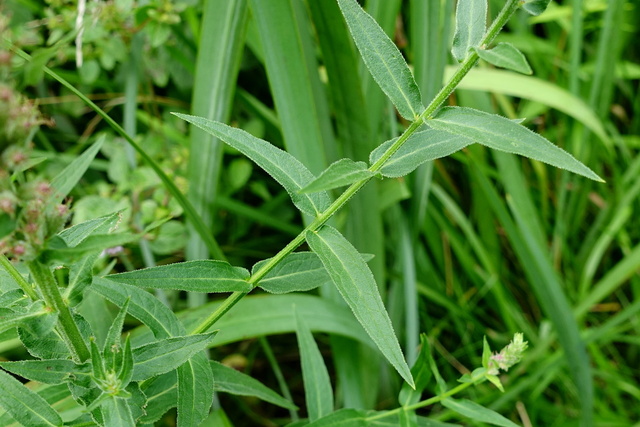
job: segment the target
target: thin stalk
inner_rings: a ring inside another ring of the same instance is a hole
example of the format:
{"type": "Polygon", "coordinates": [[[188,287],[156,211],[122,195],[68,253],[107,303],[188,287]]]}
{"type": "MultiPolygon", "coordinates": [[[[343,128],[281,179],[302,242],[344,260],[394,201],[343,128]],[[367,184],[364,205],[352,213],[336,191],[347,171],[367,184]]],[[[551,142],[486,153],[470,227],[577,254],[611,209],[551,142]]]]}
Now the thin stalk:
{"type": "Polygon", "coordinates": [[[38,295],[33,288],[22,276],[12,263],[7,259],[5,255],[0,254],[0,264],[12,277],[24,292],[34,301],[40,299],[38,295]]]}
{"type": "MultiPolygon", "coordinates": [[[[429,119],[453,92],[457,86],[479,59],[476,51],[471,51],[467,57],[461,64],[449,81],[440,91],[425,109],[407,128],[397,140],[376,162],[369,167],[369,171],[378,172],[395,152],[403,145],[410,136],[420,128],[424,121],[429,119]]],[[[368,177],[357,182],[348,187],[326,210],[320,214],[300,233],[288,244],[249,278],[248,282],[254,287],[258,286],[260,280],[289,254],[304,242],[307,233],[316,231],[323,225],[363,187],[370,181],[372,177],[368,177]]],[[[193,334],[204,333],[219,319],[248,293],[242,292],[234,292],[224,301],[222,305],[193,330],[193,334]]],[[[489,29],[481,42],[481,46],[488,45],[496,36],[500,30],[519,6],[519,0],[509,0],[489,29]]]]}
{"type": "Polygon", "coordinates": [[[36,284],[40,290],[44,298],[46,304],[51,307],[58,313],[59,331],[67,344],[72,354],[74,361],[81,363],[90,358],[90,353],[67,304],[64,301],[54,277],[48,267],[37,261],[31,261],[27,263],[30,272],[36,284]]]}

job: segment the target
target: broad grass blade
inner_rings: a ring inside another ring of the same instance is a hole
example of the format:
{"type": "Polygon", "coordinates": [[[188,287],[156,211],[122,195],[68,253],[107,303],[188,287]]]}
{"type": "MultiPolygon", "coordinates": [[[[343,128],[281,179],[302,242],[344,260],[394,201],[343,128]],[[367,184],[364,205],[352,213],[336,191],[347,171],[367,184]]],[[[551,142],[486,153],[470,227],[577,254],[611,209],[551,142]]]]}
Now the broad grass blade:
{"type": "Polygon", "coordinates": [[[231,266],[228,262],[213,260],[197,260],[159,266],[106,276],[107,279],[143,288],[170,289],[209,293],[216,292],[230,292],[237,291],[248,292],[253,288],[246,280],[251,275],[245,268],[231,266]]]}
{"type": "Polygon", "coordinates": [[[338,2],[351,32],[353,38],[369,71],[378,84],[398,110],[401,115],[408,120],[412,120],[424,110],[421,99],[420,92],[411,72],[400,51],[379,26],[376,21],[361,8],[355,0],[339,0],[338,2]]]}
{"type": "MultiPolygon", "coordinates": [[[[410,173],[420,166],[428,161],[436,159],[450,155],[473,143],[474,141],[458,135],[454,135],[448,132],[433,130],[425,130],[413,134],[407,140],[389,159],[379,171],[383,176],[395,178],[404,176],[410,173]]],[[[370,163],[374,163],[379,160],[382,155],[398,138],[387,141],[371,152],[370,159],[370,163]]]]}
{"type": "Polygon", "coordinates": [[[453,56],[461,63],[468,55],[470,49],[474,47],[478,47],[486,30],[487,0],[458,0],[456,12],[456,27],[454,35],[452,51],[453,56]]]}
{"type": "Polygon", "coordinates": [[[294,311],[296,314],[296,332],[300,353],[305,394],[307,410],[310,421],[314,421],[324,416],[333,412],[333,393],[329,376],[327,369],[319,349],[308,326],[303,317],[294,307],[294,311]]]}
{"type": "Polygon", "coordinates": [[[498,67],[504,68],[519,72],[528,75],[532,74],[532,70],[523,53],[521,52],[510,43],[498,43],[494,48],[487,50],[479,48],[475,48],[479,57],[484,60],[498,67]]]}
{"type": "Polygon", "coordinates": [[[216,361],[210,361],[211,370],[215,379],[214,387],[216,391],[228,393],[239,396],[249,396],[256,397],[262,400],[287,409],[297,409],[296,405],[284,398],[274,391],[252,377],[237,370],[226,366],[216,361]]]}
{"type": "Polygon", "coordinates": [[[568,153],[555,145],[540,135],[506,118],[496,115],[469,108],[455,107],[445,107],[432,119],[427,121],[430,127],[448,132],[471,139],[481,144],[497,150],[520,155],[564,169],[597,181],[603,181],[599,176],[568,153]]]}
{"type": "Polygon", "coordinates": [[[348,158],[343,158],[333,163],[326,169],[314,180],[299,191],[302,193],[310,193],[328,190],[339,187],[349,185],[360,180],[368,178],[375,174],[368,170],[366,163],[362,162],[355,162],[348,158]]]}
{"type": "Polygon", "coordinates": [[[15,378],[3,371],[0,371],[0,389],[4,391],[0,395],[0,407],[6,411],[14,420],[23,425],[30,426],[59,426],[63,425],[62,419],[54,409],[40,396],[26,387],[15,378]]]}
{"type": "Polygon", "coordinates": [[[329,226],[325,226],[317,232],[308,232],[306,236],[307,241],[312,249],[320,258],[341,295],[353,311],[357,319],[371,337],[386,358],[410,386],[415,387],[412,376],[404,358],[389,317],[380,295],[371,271],[355,248],[336,230],[329,226]]]}
{"type": "Polygon", "coordinates": [[[329,206],[330,200],[328,195],[322,192],[307,195],[298,193],[301,189],[315,178],[311,172],[299,161],[290,154],[261,139],[255,137],[241,129],[233,128],[224,124],[199,117],[173,113],[177,116],[219,138],[248,157],[280,183],[290,195],[295,205],[303,212],[315,217],[329,206]]]}

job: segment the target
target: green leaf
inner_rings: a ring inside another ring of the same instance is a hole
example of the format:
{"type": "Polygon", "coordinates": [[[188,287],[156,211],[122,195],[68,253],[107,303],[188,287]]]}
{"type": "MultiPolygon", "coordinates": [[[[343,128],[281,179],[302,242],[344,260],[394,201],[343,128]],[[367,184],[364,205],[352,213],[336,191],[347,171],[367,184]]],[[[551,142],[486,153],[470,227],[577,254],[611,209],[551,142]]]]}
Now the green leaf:
{"type": "Polygon", "coordinates": [[[403,384],[398,398],[399,402],[402,406],[407,406],[419,402],[423,391],[424,391],[432,377],[432,373],[429,364],[429,346],[427,342],[428,338],[425,334],[420,334],[421,345],[420,352],[411,370],[412,375],[415,381],[416,386],[415,390],[410,388],[407,384],[403,384]]]}
{"type": "Polygon", "coordinates": [[[518,425],[496,412],[469,400],[464,399],[458,400],[451,398],[446,398],[441,401],[442,405],[458,413],[475,421],[483,422],[504,427],[518,427],[518,425]]]}
{"type": "Polygon", "coordinates": [[[63,240],[56,236],[49,241],[43,255],[44,259],[49,260],[58,260],[64,262],[74,262],[79,258],[93,253],[100,252],[105,249],[123,245],[140,240],[140,235],[128,233],[117,233],[115,234],[92,235],[88,237],[75,247],[67,247],[63,240]]]}
{"type": "Polygon", "coordinates": [[[324,360],[309,328],[301,314],[294,308],[296,315],[296,334],[300,351],[304,387],[307,411],[310,421],[314,421],[334,411],[333,393],[329,376],[324,360]]]}
{"type": "Polygon", "coordinates": [[[364,411],[350,408],[344,408],[346,409],[341,409],[306,425],[308,427],[366,427],[371,424],[367,421],[367,415],[364,411]]]}
{"type": "Polygon", "coordinates": [[[51,185],[54,190],[53,199],[58,203],[64,199],[76,185],[89,167],[105,140],[105,136],[103,134],[101,137],[79,156],[74,160],[52,180],[51,185]]]}
{"type": "MultiPolygon", "coordinates": [[[[31,330],[31,321],[36,319],[40,320],[45,317],[53,320],[54,323],[57,318],[57,314],[48,311],[42,310],[26,313],[22,313],[16,312],[10,309],[0,308],[0,333],[13,328],[20,326],[26,327],[31,330]]],[[[36,323],[40,323],[37,320],[36,323]]]]}
{"type": "Polygon", "coordinates": [[[217,331],[209,333],[168,338],[150,343],[133,349],[134,366],[132,380],[136,381],[143,380],[168,372],[178,367],[184,363],[195,354],[205,349],[210,343],[217,333],[217,331]]]}
{"type": "Polygon", "coordinates": [[[47,384],[61,384],[72,375],[82,375],[88,372],[88,364],[80,365],[76,365],[73,361],[66,359],[51,359],[49,360],[29,360],[9,362],[0,362],[0,367],[12,373],[27,379],[47,384]]]}
{"type": "Polygon", "coordinates": [[[193,356],[189,361],[178,368],[178,403],[177,407],[178,415],[177,423],[178,427],[195,427],[199,426],[209,413],[213,399],[214,387],[214,380],[209,361],[205,353],[201,351],[193,356]]]}
{"type": "Polygon", "coordinates": [[[452,51],[453,56],[461,63],[468,55],[469,48],[478,47],[486,30],[487,4],[487,0],[458,0],[456,12],[456,27],[454,35],[452,51]]]}
{"type": "Polygon", "coordinates": [[[233,128],[224,124],[199,117],[176,113],[172,113],[184,120],[215,136],[247,156],[268,173],[279,183],[284,187],[291,197],[293,202],[298,209],[307,214],[315,217],[329,206],[330,202],[329,196],[324,192],[309,194],[300,194],[299,191],[316,177],[299,161],[290,154],[274,146],[268,142],[255,137],[241,129],[233,128]]]}
{"type": "Polygon", "coordinates": [[[397,46],[392,42],[375,20],[362,9],[355,0],[337,0],[358,49],[366,65],[374,79],[396,107],[401,116],[408,120],[413,120],[424,110],[419,89],[409,68],[397,46]]]}
{"type": "Polygon", "coordinates": [[[0,405],[14,420],[23,425],[36,427],[43,426],[63,426],[62,419],[54,409],[40,396],[26,387],[21,383],[10,375],[3,371],[0,371],[0,405]]]}
{"type": "Polygon", "coordinates": [[[537,16],[544,12],[548,6],[551,0],[529,0],[524,3],[522,7],[526,11],[532,15],[537,16]]]}
{"type": "Polygon", "coordinates": [[[172,289],[199,292],[231,292],[235,291],[248,292],[253,288],[246,280],[251,275],[245,268],[231,266],[228,262],[213,260],[197,260],[154,267],[106,276],[106,279],[143,288],[172,289]]]}
{"type": "Polygon", "coordinates": [[[102,351],[105,358],[105,362],[108,369],[114,370],[115,372],[118,366],[118,362],[122,360],[121,355],[122,350],[121,345],[121,337],[124,320],[125,319],[130,301],[130,299],[127,299],[122,306],[118,314],[111,324],[104,342],[103,351],[102,351]]]}
{"type": "Polygon", "coordinates": [[[67,247],[72,248],[83,242],[88,237],[95,234],[107,234],[120,222],[122,215],[122,210],[114,213],[86,221],[61,231],[58,235],[65,243],[67,247]]]}
{"type": "MultiPolygon", "coordinates": [[[[282,294],[292,292],[302,292],[314,289],[326,283],[332,282],[322,263],[316,254],[311,252],[296,252],[288,255],[272,269],[259,281],[258,286],[268,292],[275,294],[282,294]]],[[[264,260],[255,264],[252,269],[252,273],[254,273],[270,260],[264,260]]]]}
{"type": "Polygon", "coordinates": [[[474,48],[480,58],[498,67],[504,68],[519,72],[523,74],[532,75],[532,70],[523,53],[519,51],[516,47],[509,43],[498,43],[494,48],[487,50],[480,48],[474,48]]]}
{"type": "Polygon", "coordinates": [[[70,301],[70,305],[75,305],[80,301],[84,291],[91,283],[92,277],[93,266],[100,255],[97,251],[86,255],[71,264],[69,274],[69,283],[67,287],[64,291],[64,297],[70,301]]]}
{"type": "Polygon", "coordinates": [[[101,403],[101,408],[105,426],[114,427],[130,427],[136,425],[129,405],[126,399],[113,396],[109,396],[101,403]]]}
{"type": "MultiPolygon", "coordinates": [[[[380,170],[381,174],[386,177],[396,178],[404,176],[410,173],[425,162],[447,156],[473,143],[474,141],[463,137],[446,132],[430,129],[423,131],[417,132],[410,136],[405,142],[388,160],[380,170]]],[[[372,164],[379,160],[383,153],[398,139],[396,138],[383,143],[370,153],[370,163],[372,164]]]]}
{"type": "Polygon", "coordinates": [[[146,414],[139,420],[140,424],[151,424],[157,421],[171,408],[176,406],[178,398],[177,391],[177,378],[176,371],[172,371],[165,374],[161,375],[140,383],[142,392],[147,396],[147,400],[145,410],[146,414]]]}
{"type": "Polygon", "coordinates": [[[469,108],[455,107],[445,107],[432,119],[427,121],[430,127],[466,137],[486,146],[501,151],[517,154],[567,170],[597,181],[604,182],[601,178],[575,158],[540,135],[506,118],[496,115],[469,108]]]}
{"type": "Polygon", "coordinates": [[[294,404],[260,382],[248,375],[215,361],[210,361],[211,369],[215,380],[214,385],[215,390],[219,392],[223,392],[241,396],[252,396],[281,407],[294,410],[298,408],[294,404]]]}
{"type": "Polygon", "coordinates": [[[348,158],[344,158],[333,163],[316,178],[299,191],[302,193],[310,193],[328,190],[339,187],[348,185],[361,180],[375,175],[375,173],[368,170],[366,163],[362,162],[355,162],[348,158]]]}
{"type": "Polygon", "coordinates": [[[335,285],[342,296],[354,313],[357,319],[371,337],[386,358],[394,367],[406,382],[415,387],[411,374],[403,355],[389,317],[381,298],[371,271],[358,252],[338,231],[328,225],[316,232],[310,231],[306,233],[306,239],[313,251],[317,253],[335,285]]]}

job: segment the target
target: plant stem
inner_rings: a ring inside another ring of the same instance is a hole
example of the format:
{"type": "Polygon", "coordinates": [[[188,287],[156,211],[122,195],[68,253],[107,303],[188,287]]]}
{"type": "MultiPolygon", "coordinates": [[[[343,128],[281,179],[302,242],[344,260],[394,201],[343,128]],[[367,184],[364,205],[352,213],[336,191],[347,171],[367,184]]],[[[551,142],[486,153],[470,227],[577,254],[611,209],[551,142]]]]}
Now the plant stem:
{"type": "MultiPolygon", "coordinates": [[[[456,72],[425,109],[407,128],[397,140],[376,162],[369,167],[370,172],[378,172],[388,160],[424,122],[429,119],[453,92],[460,82],[477,62],[479,57],[475,51],[471,50],[468,56],[460,65],[456,72]]],[[[354,195],[373,178],[369,177],[355,183],[348,187],[335,201],[288,244],[249,278],[248,282],[254,287],[258,286],[259,281],[273,268],[300,245],[304,242],[307,233],[317,231],[334,214],[354,195]]],[[[482,46],[488,45],[496,36],[520,4],[520,0],[508,0],[481,41],[482,46]]],[[[234,292],[224,301],[222,305],[202,322],[192,333],[203,333],[207,330],[248,293],[234,292]]]]}
{"type": "Polygon", "coordinates": [[[33,288],[22,276],[12,263],[7,259],[5,255],[0,254],[0,265],[9,273],[24,292],[34,301],[39,299],[38,295],[33,288]]]}
{"type": "Polygon", "coordinates": [[[27,263],[30,272],[36,284],[40,290],[44,298],[46,304],[51,307],[58,313],[59,331],[67,344],[72,354],[73,359],[78,363],[82,363],[90,358],[90,353],[67,304],[63,300],[57,284],[53,275],[49,268],[37,261],[31,261],[27,263]]]}

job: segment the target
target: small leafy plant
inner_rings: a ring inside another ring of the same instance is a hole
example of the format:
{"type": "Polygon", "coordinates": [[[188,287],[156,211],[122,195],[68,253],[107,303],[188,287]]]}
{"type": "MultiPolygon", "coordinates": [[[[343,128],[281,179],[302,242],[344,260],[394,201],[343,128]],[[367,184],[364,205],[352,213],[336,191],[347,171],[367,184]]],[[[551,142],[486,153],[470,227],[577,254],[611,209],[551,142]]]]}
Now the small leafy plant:
{"type": "MultiPolygon", "coordinates": [[[[178,426],[195,426],[218,419],[210,411],[215,391],[253,396],[296,413],[296,405],[254,379],[208,358],[205,350],[227,333],[243,333],[224,323],[228,312],[256,287],[277,295],[333,286],[351,311],[328,307],[326,319],[339,318],[336,329],[380,353],[404,381],[395,410],[377,411],[348,408],[335,411],[330,377],[304,312],[308,302],[303,296],[283,295],[295,324],[301,359],[308,418],[301,421],[292,415],[292,425],[445,425],[416,414],[416,410],[438,403],[466,418],[508,427],[515,423],[482,405],[452,396],[471,386],[489,381],[503,391],[499,375],[520,361],[527,346],[522,334],[516,334],[510,344],[493,355],[485,338],[481,366],[459,378],[460,384],[449,390],[433,358],[428,337],[421,335],[420,351],[411,369],[407,363],[367,259],[330,221],[371,180],[405,177],[426,162],[446,156],[475,144],[537,160],[597,181],[603,181],[592,170],[552,143],[514,120],[470,108],[442,106],[479,60],[529,75],[532,71],[523,54],[509,43],[493,43],[505,23],[520,7],[536,16],[546,9],[549,0],[507,0],[492,24],[486,27],[487,0],[458,0],[452,54],[460,64],[448,82],[425,107],[410,69],[397,47],[355,0],[338,0],[338,4],[366,67],[407,125],[401,136],[382,143],[370,153],[369,164],[344,157],[316,175],[293,155],[243,130],[210,119],[178,113],[178,117],[217,138],[255,162],[286,190],[295,206],[306,219],[306,227],[273,257],[257,262],[250,270],[219,259],[195,260],[109,275],[113,265],[104,265],[101,274],[93,275],[94,266],[105,250],[140,239],[136,232],[116,232],[121,213],[111,214],[60,230],[67,212],[64,201],[101,148],[102,140],[97,141],[54,179],[38,200],[42,216],[37,218],[38,239],[19,229],[11,234],[29,242],[29,248],[18,251],[16,242],[10,243],[17,265],[0,255],[3,268],[0,328],[4,331],[18,327],[18,337],[34,359],[0,363],[0,390],[0,424],[47,425],[142,425],[156,423],[170,408],[177,407],[178,426]],[[232,292],[223,302],[180,318],[146,289],[207,293],[232,292]],[[119,307],[119,313],[108,326],[89,323],[76,308],[87,296],[104,298],[119,307]],[[147,328],[121,337],[127,314],[139,320],[147,328]],[[38,383],[34,389],[26,387],[5,371],[38,383]],[[433,379],[436,383],[434,396],[422,400],[433,379]],[[346,185],[346,189],[333,199],[330,191],[346,185]],[[297,251],[305,243],[310,251],[297,251]]],[[[129,134],[64,79],[45,67],[46,71],[89,104],[149,162],[214,255],[221,251],[194,207],[129,134]]],[[[4,212],[16,225],[31,215],[29,205],[14,204],[4,212]]],[[[243,313],[269,308],[256,306],[243,313]]]]}

